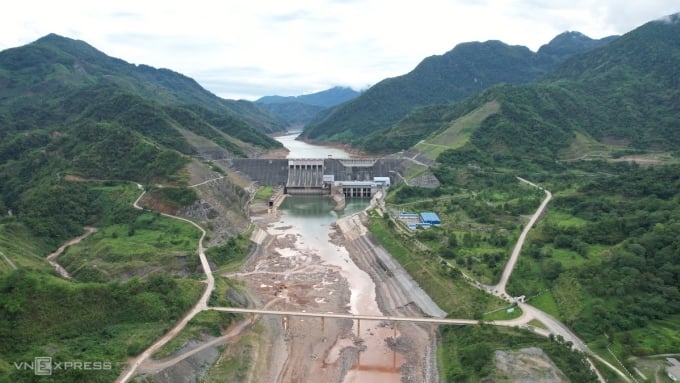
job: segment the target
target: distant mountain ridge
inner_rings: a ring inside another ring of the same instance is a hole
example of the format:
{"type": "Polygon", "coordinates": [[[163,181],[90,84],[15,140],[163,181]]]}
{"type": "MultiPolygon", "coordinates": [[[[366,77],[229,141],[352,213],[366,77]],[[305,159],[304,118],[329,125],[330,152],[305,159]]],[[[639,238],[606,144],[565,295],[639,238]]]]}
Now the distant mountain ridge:
{"type": "Polygon", "coordinates": [[[580,34],[569,33],[558,36],[535,53],[523,46],[510,46],[500,41],[474,42],[463,43],[441,56],[432,56],[425,59],[413,70],[407,74],[393,78],[385,79],[364,92],[360,96],[325,113],[308,125],[302,134],[304,138],[320,141],[337,141],[370,150],[365,144],[372,139],[371,135],[380,135],[416,107],[454,102],[479,92],[491,86],[502,83],[522,84],[532,81],[545,74],[558,63],[570,56],[605,44],[614,38],[594,40],[580,34]]]}
{"type": "Polygon", "coordinates": [[[267,110],[275,116],[286,122],[289,127],[302,127],[314,119],[320,112],[353,99],[357,97],[360,93],[348,87],[335,87],[327,90],[311,94],[296,96],[266,96],[259,99],[256,102],[260,107],[267,110]]]}
{"type": "Polygon", "coordinates": [[[611,36],[600,39],[593,39],[577,31],[567,31],[558,35],[547,44],[541,46],[537,52],[540,55],[551,56],[559,60],[567,58],[577,54],[589,51],[607,44],[619,37],[620,36],[611,36]]]}
{"type": "Polygon", "coordinates": [[[343,87],[337,86],[326,90],[314,93],[296,96],[264,96],[254,102],[260,104],[272,104],[297,102],[305,104],[327,108],[335,106],[357,97],[360,93],[348,87],[343,87]]]}

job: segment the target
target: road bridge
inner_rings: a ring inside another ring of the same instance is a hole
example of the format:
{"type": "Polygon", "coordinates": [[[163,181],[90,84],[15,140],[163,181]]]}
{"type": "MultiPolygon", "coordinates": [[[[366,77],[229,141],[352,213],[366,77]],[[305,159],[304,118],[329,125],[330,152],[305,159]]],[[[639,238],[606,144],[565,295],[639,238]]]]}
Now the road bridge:
{"type": "Polygon", "coordinates": [[[443,324],[460,325],[476,325],[480,323],[478,320],[468,319],[437,318],[435,317],[409,317],[387,316],[367,315],[344,313],[325,312],[327,313],[299,311],[292,311],[272,310],[245,308],[223,307],[210,307],[207,309],[218,311],[236,313],[241,313],[259,315],[297,316],[306,317],[344,319],[378,321],[406,322],[415,323],[443,324]]]}

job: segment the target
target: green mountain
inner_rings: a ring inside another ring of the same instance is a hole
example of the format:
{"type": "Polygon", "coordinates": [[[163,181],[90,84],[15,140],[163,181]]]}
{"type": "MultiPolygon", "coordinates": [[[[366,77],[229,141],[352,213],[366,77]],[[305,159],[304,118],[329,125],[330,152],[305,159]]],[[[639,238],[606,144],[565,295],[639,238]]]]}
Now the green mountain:
{"type": "Polygon", "coordinates": [[[321,106],[294,101],[285,102],[279,102],[258,104],[260,107],[270,112],[270,113],[283,121],[285,121],[288,127],[302,127],[315,118],[318,114],[327,109],[321,106]]]}
{"type": "Polygon", "coordinates": [[[350,88],[344,87],[335,87],[327,90],[315,93],[298,96],[266,96],[259,99],[256,102],[259,106],[269,111],[275,116],[286,122],[290,126],[304,126],[312,120],[322,111],[348,101],[357,97],[360,93],[350,88]]]}
{"type": "Polygon", "coordinates": [[[265,96],[255,101],[257,104],[275,104],[297,102],[304,104],[317,106],[327,108],[335,106],[350,100],[360,95],[360,93],[348,87],[341,87],[337,86],[330,89],[314,93],[297,96],[265,96]]]}
{"type": "Polygon", "coordinates": [[[447,164],[475,162],[482,165],[503,163],[506,167],[520,168],[525,167],[558,168],[564,166],[562,161],[587,157],[595,153],[617,155],[642,151],[677,152],[680,147],[680,88],[679,83],[680,51],[678,14],[666,20],[650,22],[626,34],[605,46],[568,59],[540,81],[526,85],[503,85],[492,88],[455,105],[423,108],[415,111],[398,123],[386,136],[373,144],[390,148],[413,144],[433,159],[441,153],[440,159],[447,164]],[[438,151],[427,146],[436,143],[440,146],[438,151]],[[488,113],[480,112],[488,109],[495,104],[494,110],[488,113]]]}
{"type": "Polygon", "coordinates": [[[545,74],[565,57],[593,48],[608,41],[592,40],[580,34],[578,39],[557,37],[536,54],[524,46],[511,46],[499,41],[476,42],[462,43],[443,55],[426,58],[412,71],[405,75],[384,80],[370,88],[360,96],[325,113],[306,127],[302,136],[312,140],[345,142],[372,151],[384,149],[367,144],[374,137],[379,138],[393,125],[415,108],[429,105],[455,102],[499,83],[521,84],[529,82],[545,74]]]}
{"type": "Polygon", "coordinates": [[[0,84],[2,88],[1,101],[10,96],[20,102],[25,98],[38,93],[45,98],[78,88],[106,84],[113,84],[126,92],[150,99],[161,105],[192,105],[199,104],[212,111],[237,116],[264,133],[282,130],[282,123],[252,103],[245,101],[224,100],[207,91],[192,79],[167,69],[158,69],[145,65],[134,65],[116,58],[110,57],[84,42],[50,34],[28,45],[3,51],[0,57],[0,84]]]}
{"type": "MultiPolygon", "coordinates": [[[[419,162],[437,161],[432,170],[441,186],[434,188],[414,187],[416,175],[390,192],[390,198],[412,210],[417,206],[437,212],[443,221],[442,230],[416,234],[468,275],[482,275],[487,269],[490,285],[499,279],[505,265],[488,250],[497,234],[526,223],[511,206],[516,197],[544,196],[539,190],[526,190],[508,199],[507,188],[517,187],[517,174],[551,191],[553,197],[544,213],[530,232],[508,286],[509,295],[529,297],[528,303],[551,314],[575,331],[591,350],[604,357],[614,355],[630,371],[643,368],[644,357],[670,352],[680,347],[680,264],[677,256],[680,252],[680,111],[680,13],[644,25],[599,48],[570,57],[538,81],[523,85],[501,84],[456,103],[424,107],[412,111],[383,136],[370,142],[388,149],[413,145],[403,155],[419,162]],[[514,222],[507,226],[488,226],[510,213],[514,222]]],[[[503,246],[497,254],[500,259],[511,252],[511,246],[503,246]]]]}
{"type": "Polygon", "coordinates": [[[586,52],[614,41],[619,36],[611,36],[596,40],[576,31],[567,31],[558,35],[547,44],[540,47],[537,53],[547,59],[551,59],[558,62],[580,53],[586,52]]]}
{"type": "MultiPolygon", "coordinates": [[[[186,186],[191,178],[217,178],[217,166],[198,163],[194,157],[224,158],[246,156],[281,146],[264,133],[283,129],[286,125],[253,103],[223,100],[200,87],[194,80],[169,70],[135,65],[110,57],[81,41],[50,35],[28,45],[0,52],[0,382],[36,381],[32,370],[14,367],[22,361],[32,361],[35,355],[50,355],[55,361],[72,360],[108,361],[110,369],[85,374],[75,370],[54,371],[50,379],[67,382],[113,382],[129,357],[138,354],[169,328],[195,303],[204,288],[196,247],[200,233],[194,226],[159,214],[193,206],[200,197],[202,209],[227,220],[221,226],[236,231],[245,219],[243,208],[249,194],[225,177],[199,190],[186,186]],[[73,279],[62,278],[44,258],[65,242],[83,233],[85,225],[99,229],[78,245],[71,246],[58,259],[73,279]],[[160,212],[136,209],[132,206],[142,191],[133,182],[143,184],[146,191],[142,204],[160,212]]],[[[216,233],[208,216],[200,222],[216,233]]],[[[230,315],[217,317],[220,325],[229,323],[230,315]]]]}
{"type": "Polygon", "coordinates": [[[252,103],[223,100],[200,87],[194,80],[169,70],[133,65],[108,56],[85,43],[51,34],[26,46],[0,51],[0,210],[3,215],[10,209],[21,220],[42,217],[43,224],[35,226],[37,236],[49,235],[51,241],[58,241],[81,232],[83,225],[93,222],[88,209],[76,209],[73,214],[59,213],[59,204],[68,205],[69,195],[76,195],[71,184],[62,180],[63,174],[88,179],[127,180],[146,184],[179,180],[179,172],[190,160],[189,155],[202,154],[200,146],[208,142],[227,156],[243,156],[281,146],[262,132],[283,129],[283,123],[252,103]],[[26,203],[36,195],[51,191],[54,198],[43,200],[54,205],[26,203]]]}

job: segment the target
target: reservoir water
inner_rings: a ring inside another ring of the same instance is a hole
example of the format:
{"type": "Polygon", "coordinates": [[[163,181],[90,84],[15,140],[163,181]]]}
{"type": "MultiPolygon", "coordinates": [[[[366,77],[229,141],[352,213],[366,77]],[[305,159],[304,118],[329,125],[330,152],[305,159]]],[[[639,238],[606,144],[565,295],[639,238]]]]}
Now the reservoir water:
{"type": "Polygon", "coordinates": [[[326,158],[330,157],[337,158],[349,158],[356,157],[341,149],[330,146],[314,145],[301,141],[296,140],[300,133],[301,132],[290,132],[284,136],[273,137],[278,141],[282,143],[289,151],[288,158],[326,158]]]}
{"type": "MultiPolygon", "coordinates": [[[[328,267],[339,269],[342,276],[347,280],[350,291],[350,303],[347,311],[354,314],[382,315],[376,300],[376,286],[370,276],[353,262],[344,246],[339,246],[330,242],[332,226],[339,218],[359,212],[368,206],[368,199],[348,199],[344,210],[340,212],[333,211],[334,204],[330,198],[323,196],[288,196],[279,208],[281,215],[279,225],[287,229],[270,231],[271,235],[291,235],[298,236],[303,249],[278,249],[283,256],[295,256],[294,252],[315,252],[328,267]]],[[[345,375],[344,383],[371,381],[390,382],[399,382],[401,377],[398,368],[404,361],[403,357],[389,349],[384,339],[398,334],[389,328],[381,328],[370,322],[359,327],[355,320],[353,333],[360,332],[360,336],[365,342],[366,349],[360,353],[360,362],[345,375]]],[[[275,138],[290,151],[288,158],[351,158],[351,154],[338,148],[313,145],[295,140],[299,132],[275,138]]],[[[330,364],[334,363],[343,348],[352,344],[340,341],[333,346],[326,360],[330,364]]]]}

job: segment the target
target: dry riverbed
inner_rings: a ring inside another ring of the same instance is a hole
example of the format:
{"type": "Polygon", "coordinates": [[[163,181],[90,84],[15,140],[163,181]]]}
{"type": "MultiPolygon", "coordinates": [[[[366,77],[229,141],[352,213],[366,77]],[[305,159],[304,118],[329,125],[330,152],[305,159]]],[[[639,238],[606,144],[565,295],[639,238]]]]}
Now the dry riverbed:
{"type": "MultiPolygon", "coordinates": [[[[373,242],[364,225],[365,213],[344,217],[320,230],[321,238],[315,238],[302,228],[290,223],[277,212],[260,211],[253,219],[257,227],[251,237],[258,245],[242,270],[224,276],[242,281],[254,307],[275,310],[409,316],[444,316],[443,312],[417,286],[397,263],[389,260],[389,253],[373,242]]],[[[397,324],[385,321],[357,321],[342,319],[265,316],[259,318],[256,346],[246,348],[249,372],[242,374],[244,381],[261,383],[322,381],[344,383],[369,381],[382,382],[438,382],[435,359],[436,340],[434,327],[404,323],[397,324]]],[[[242,332],[233,337],[192,342],[166,360],[147,364],[150,381],[181,382],[212,375],[212,371],[220,368],[220,363],[238,347],[239,337],[254,333],[250,326],[244,326],[242,332]],[[197,348],[202,350],[187,358],[181,358],[181,354],[197,348]]]]}
{"type": "MultiPolygon", "coordinates": [[[[371,261],[378,246],[372,243],[362,222],[363,213],[344,218],[327,229],[327,245],[308,244],[299,228],[281,223],[279,214],[273,213],[258,217],[259,230],[252,235],[264,251],[256,252],[243,271],[227,276],[243,280],[250,292],[262,302],[277,301],[270,308],[311,312],[350,312],[358,314],[387,315],[411,315],[424,316],[419,298],[414,298],[414,285],[401,286],[393,275],[407,274],[402,270],[385,270],[385,263],[371,261]]],[[[425,382],[438,380],[434,358],[435,341],[433,329],[416,325],[385,322],[326,319],[286,317],[265,322],[269,328],[268,334],[278,334],[279,339],[268,339],[271,348],[260,348],[266,355],[268,369],[259,369],[253,381],[260,382],[304,382],[308,381],[349,382],[369,381],[392,382],[425,382]]],[[[426,310],[444,314],[430,301],[426,310]]]]}

